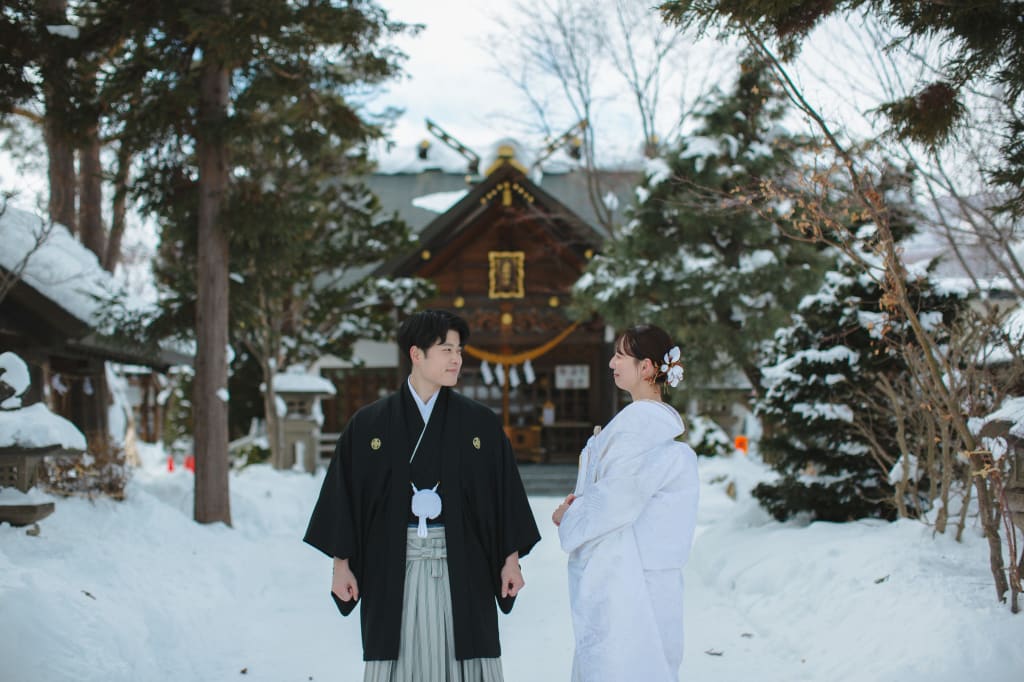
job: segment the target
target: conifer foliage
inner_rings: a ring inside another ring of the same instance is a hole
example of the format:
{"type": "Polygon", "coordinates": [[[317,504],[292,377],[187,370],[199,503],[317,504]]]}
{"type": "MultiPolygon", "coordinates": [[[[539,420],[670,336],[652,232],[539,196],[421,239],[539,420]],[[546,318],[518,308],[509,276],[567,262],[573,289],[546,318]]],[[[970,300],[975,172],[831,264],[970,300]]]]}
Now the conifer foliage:
{"type": "MultiPolygon", "coordinates": [[[[928,509],[931,499],[905,491],[898,502],[894,484],[906,468],[909,477],[916,477],[914,460],[930,449],[908,424],[913,414],[902,413],[883,387],[889,386],[901,399],[914,392],[906,359],[914,338],[907,325],[883,312],[879,282],[844,255],[835,269],[827,273],[821,289],[803,300],[791,326],[779,330],[768,348],[769,364],[763,369],[765,393],[754,409],[766,425],[760,446],[763,456],[782,474],[778,482],[758,484],[753,494],[779,520],[804,512],[819,520],[842,521],[865,517],[896,518],[898,510],[915,517],[928,509]]],[[[959,295],[938,290],[925,274],[911,282],[912,295],[924,319],[941,333],[940,342],[945,342],[962,300],[959,295]]],[[[924,489],[926,481],[914,480],[907,490],[924,489]]],[[[922,409],[920,402],[907,401],[907,411],[922,409]]]]}
{"type": "Polygon", "coordinates": [[[913,46],[917,40],[937,40],[945,46],[942,62],[935,68],[922,69],[920,80],[911,94],[882,104],[878,110],[889,120],[891,132],[902,140],[940,146],[956,135],[958,128],[970,123],[967,106],[969,92],[989,87],[1011,115],[1006,122],[1001,159],[993,160],[993,179],[1011,195],[1004,207],[1018,216],[1024,214],[1024,153],[1024,129],[1020,115],[1024,94],[1024,31],[1020,3],[1003,0],[941,1],[921,2],[917,0],[799,0],[766,3],[761,0],[668,0],[660,5],[663,17],[670,23],[721,35],[739,35],[753,41],[772,41],[783,60],[795,60],[805,39],[819,26],[830,20],[850,20],[865,12],[890,26],[898,36],[889,47],[913,46]]]}
{"type": "Polygon", "coordinates": [[[759,64],[746,60],[731,94],[714,94],[695,129],[662,158],[650,159],[644,184],[637,189],[637,200],[619,238],[608,243],[604,253],[594,258],[575,290],[578,306],[596,311],[618,328],[639,321],[657,322],[680,340],[687,366],[687,385],[690,390],[705,386],[739,367],[754,390],[760,390],[758,348],[784,323],[802,296],[816,286],[823,268],[820,249],[786,237],[773,218],[793,208],[774,205],[776,200],[760,192],[763,180],[786,184],[793,175],[800,149],[808,143],[788,134],[778,123],[785,109],[759,64]]]}
{"type": "MultiPolygon", "coordinates": [[[[227,347],[232,340],[270,339],[258,346],[266,372],[276,372],[282,348],[297,347],[296,330],[314,330],[330,337],[313,313],[331,308],[340,312],[371,306],[387,298],[364,281],[368,264],[406,239],[399,222],[380,218],[374,199],[352,177],[366,170],[366,146],[382,135],[383,120],[374,120],[361,103],[366,90],[398,74],[402,55],[389,42],[408,27],[394,22],[374,2],[287,2],[283,0],[220,0],[213,2],[143,3],[114,1],[95,5],[91,20],[96,27],[117,26],[123,35],[101,81],[101,98],[112,113],[112,133],[137,150],[136,198],[161,224],[161,280],[165,293],[164,317],[156,326],[196,339],[195,427],[197,520],[231,522],[227,502],[227,347]],[[340,281],[359,292],[342,306],[318,296],[336,290],[328,285],[340,281]]],[[[365,315],[348,323],[353,332],[365,315]]]]}

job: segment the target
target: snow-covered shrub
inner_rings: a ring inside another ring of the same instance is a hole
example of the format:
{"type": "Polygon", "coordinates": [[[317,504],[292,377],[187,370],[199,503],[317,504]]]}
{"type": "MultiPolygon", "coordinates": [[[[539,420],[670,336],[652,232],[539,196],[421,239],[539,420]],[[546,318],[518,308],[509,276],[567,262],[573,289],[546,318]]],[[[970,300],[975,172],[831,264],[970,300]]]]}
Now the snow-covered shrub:
{"type": "MultiPolygon", "coordinates": [[[[927,510],[932,500],[921,492],[929,482],[921,478],[921,470],[899,467],[897,479],[890,478],[897,462],[920,458],[931,448],[924,429],[918,429],[915,412],[923,409],[922,399],[914,399],[913,375],[907,364],[916,352],[909,329],[903,321],[883,312],[881,287],[858,265],[843,257],[837,269],[828,273],[821,290],[803,300],[791,326],[778,331],[768,350],[773,362],[763,369],[764,396],[754,408],[767,426],[760,445],[763,455],[783,476],[778,482],[758,484],[753,493],[767,510],[781,520],[803,511],[820,520],[841,521],[864,517],[894,518],[899,514],[915,516],[927,510]]],[[[952,323],[963,299],[941,291],[926,277],[909,282],[920,315],[933,315],[935,322],[952,323]]]]}
{"type": "Polygon", "coordinates": [[[123,445],[100,438],[89,438],[89,448],[83,456],[58,456],[46,458],[39,475],[39,481],[48,491],[67,496],[76,495],[91,497],[95,495],[102,495],[119,500],[124,499],[124,489],[130,477],[130,471],[126,461],[126,455],[123,445]]]}
{"type": "Polygon", "coordinates": [[[733,443],[726,432],[713,420],[705,416],[686,417],[687,429],[684,439],[698,455],[710,456],[730,455],[734,450],[733,443]]]}

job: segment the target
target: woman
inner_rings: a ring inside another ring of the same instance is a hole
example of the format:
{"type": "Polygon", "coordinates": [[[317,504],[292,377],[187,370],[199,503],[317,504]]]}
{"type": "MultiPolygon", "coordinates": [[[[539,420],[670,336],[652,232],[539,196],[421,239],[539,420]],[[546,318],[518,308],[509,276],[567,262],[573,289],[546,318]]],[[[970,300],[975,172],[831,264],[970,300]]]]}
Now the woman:
{"type": "Polygon", "coordinates": [[[678,349],[664,330],[649,324],[628,328],[618,339],[610,364],[616,386],[630,393],[633,401],[618,413],[606,427],[590,438],[581,454],[577,487],[553,513],[563,550],[569,553],[570,598],[576,645],[572,675],[573,682],[619,682],[630,679],[654,682],[677,680],[683,652],[683,567],[689,554],[695,527],[699,487],[696,456],[690,447],[674,439],[685,431],[679,412],[662,401],[662,390],[666,383],[674,387],[683,378],[678,349]]]}

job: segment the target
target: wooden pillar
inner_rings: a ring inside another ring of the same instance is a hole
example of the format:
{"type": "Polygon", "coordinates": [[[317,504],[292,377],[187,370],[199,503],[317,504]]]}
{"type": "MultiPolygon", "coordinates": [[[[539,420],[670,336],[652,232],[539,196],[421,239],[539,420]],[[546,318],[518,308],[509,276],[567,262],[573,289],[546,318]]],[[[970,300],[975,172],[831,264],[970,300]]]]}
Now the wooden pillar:
{"type": "MultiPolygon", "coordinates": [[[[510,367],[506,365],[502,365],[503,369],[503,424],[507,432],[511,424],[510,419],[510,367]]],[[[504,352],[507,353],[506,349],[504,352]]]]}

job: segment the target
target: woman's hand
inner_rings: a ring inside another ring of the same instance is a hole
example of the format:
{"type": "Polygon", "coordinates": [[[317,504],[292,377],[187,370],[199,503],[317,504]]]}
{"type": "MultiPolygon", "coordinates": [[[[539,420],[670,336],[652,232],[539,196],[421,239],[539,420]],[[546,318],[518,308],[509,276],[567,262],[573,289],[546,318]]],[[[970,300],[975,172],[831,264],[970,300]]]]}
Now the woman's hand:
{"type": "Polygon", "coordinates": [[[566,511],[573,502],[578,498],[573,494],[569,494],[562,503],[557,507],[552,516],[553,525],[559,526],[566,511]]]}

